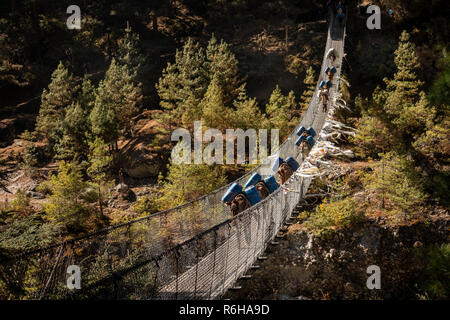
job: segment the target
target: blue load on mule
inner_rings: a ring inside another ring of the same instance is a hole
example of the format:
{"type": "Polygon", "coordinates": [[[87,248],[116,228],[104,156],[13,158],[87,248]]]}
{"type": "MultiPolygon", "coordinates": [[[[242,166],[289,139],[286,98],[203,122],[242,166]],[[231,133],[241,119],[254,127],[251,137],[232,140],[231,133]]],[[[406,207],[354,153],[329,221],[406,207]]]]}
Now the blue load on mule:
{"type": "Polygon", "coordinates": [[[245,189],[246,189],[252,186],[255,186],[260,196],[261,200],[265,199],[267,197],[274,191],[278,188],[278,184],[276,182],[274,177],[270,176],[263,180],[262,179],[261,175],[258,173],[254,173],[248,180],[246,184],[245,185],[245,189]]]}
{"type": "Polygon", "coordinates": [[[327,67],[327,69],[325,71],[326,74],[330,73],[329,72],[333,73],[333,74],[337,72],[336,68],[335,67],[329,68],[331,67],[327,67]]]}
{"type": "Polygon", "coordinates": [[[323,88],[325,85],[325,83],[328,89],[331,88],[332,84],[330,81],[324,82],[326,81],[322,80],[319,85],[319,88],[322,89],[323,89],[323,88]]]}
{"type": "Polygon", "coordinates": [[[274,177],[275,176],[270,175],[264,179],[264,181],[270,192],[271,193],[273,193],[279,186],[274,177]]]}
{"type": "Polygon", "coordinates": [[[296,171],[298,169],[299,165],[297,161],[294,158],[290,157],[286,158],[286,160],[283,160],[280,156],[274,163],[272,167],[272,171],[276,172],[280,166],[284,163],[285,163],[294,171],[296,171]]]}
{"type": "Polygon", "coordinates": [[[296,171],[299,167],[299,165],[297,161],[292,157],[289,157],[286,159],[286,163],[290,166],[293,171],[296,171]]]}
{"type": "Polygon", "coordinates": [[[300,137],[297,139],[295,144],[298,146],[300,146],[302,142],[307,141],[310,146],[312,147],[314,144],[314,140],[313,138],[316,134],[313,128],[311,127],[307,128],[309,129],[304,129],[306,128],[302,126],[298,129],[297,133],[300,137]]]}
{"type": "Polygon", "coordinates": [[[303,141],[309,142],[308,143],[311,148],[312,147],[314,146],[315,142],[312,136],[304,136],[302,135],[297,139],[296,144],[298,146],[300,146],[303,141]]]}
{"type": "Polygon", "coordinates": [[[249,179],[244,186],[244,188],[248,188],[250,186],[255,185],[262,180],[262,178],[260,174],[256,173],[254,173],[249,179]]]}
{"type": "Polygon", "coordinates": [[[304,126],[301,126],[297,131],[296,135],[300,136],[305,132],[309,135],[313,136],[313,138],[316,134],[313,128],[311,127],[310,127],[307,129],[306,130],[304,126]]]}
{"type": "Polygon", "coordinates": [[[256,187],[253,185],[247,188],[243,192],[243,188],[235,181],[229,188],[222,198],[222,201],[230,207],[230,212],[232,216],[235,216],[259,202],[261,198],[256,187]]]}
{"type": "Polygon", "coordinates": [[[222,198],[222,202],[231,202],[238,194],[242,192],[242,186],[236,182],[232,184],[222,198]]]}
{"type": "Polygon", "coordinates": [[[298,169],[299,165],[295,159],[291,157],[288,157],[284,162],[282,158],[277,159],[272,167],[272,170],[277,172],[277,177],[278,175],[280,185],[282,185],[290,178],[294,171],[298,169]]]}
{"type": "Polygon", "coordinates": [[[280,157],[278,157],[274,162],[272,166],[272,171],[275,172],[277,171],[279,167],[284,161],[284,159],[280,157]]]}
{"type": "Polygon", "coordinates": [[[252,187],[247,188],[244,192],[247,198],[250,202],[252,206],[261,201],[261,198],[255,186],[250,186],[252,187]]]}

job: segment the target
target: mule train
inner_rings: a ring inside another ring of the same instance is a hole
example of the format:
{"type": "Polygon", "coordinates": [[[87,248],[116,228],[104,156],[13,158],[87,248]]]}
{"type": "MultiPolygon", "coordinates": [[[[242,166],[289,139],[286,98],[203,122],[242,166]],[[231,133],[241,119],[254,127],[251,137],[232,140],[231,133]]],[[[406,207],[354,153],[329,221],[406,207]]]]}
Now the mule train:
{"type": "Polygon", "coordinates": [[[236,182],[232,184],[222,198],[223,202],[230,207],[230,212],[231,216],[235,216],[240,213],[266,198],[277,189],[279,185],[283,185],[299,167],[299,164],[291,157],[289,157],[285,160],[279,157],[274,162],[271,170],[277,173],[279,184],[273,175],[269,175],[264,180],[259,173],[254,173],[248,180],[244,186],[244,188],[236,182]]]}
{"type": "MultiPolygon", "coordinates": [[[[279,186],[285,183],[299,167],[298,163],[293,157],[289,157],[284,160],[279,156],[273,163],[272,167],[272,171],[275,172],[278,178],[278,183],[273,175],[268,176],[263,180],[260,174],[254,173],[248,180],[244,186],[244,188],[236,182],[232,184],[222,198],[223,202],[230,207],[231,216],[234,216],[242,212],[267,197],[276,190],[279,186]]],[[[312,127],[306,128],[302,126],[295,132],[299,137],[296,141],[296,145],[301,147],[303,159],[315,144],[314,138],[316,134],[312,127]]]]}

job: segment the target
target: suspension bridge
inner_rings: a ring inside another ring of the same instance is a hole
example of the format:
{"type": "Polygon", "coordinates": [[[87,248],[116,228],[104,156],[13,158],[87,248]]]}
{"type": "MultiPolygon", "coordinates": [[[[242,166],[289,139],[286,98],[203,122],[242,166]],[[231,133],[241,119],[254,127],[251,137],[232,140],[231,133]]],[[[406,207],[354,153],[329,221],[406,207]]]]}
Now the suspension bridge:
{"type": "MultiPolygon", "coordinates": [[[[110,227],[82,237],[68,240],[11,257],[0,258],[0,295],[31,299],[87,299],[91,298],[112,299],[218,299],[239,280],[245,277],[248,270],[254,268],[267,247],[276,240],[277,234],[292,214],[299,201],[306,195],[312,178],[294,174],[287,182],[268,197],[235,217],[230,218],[229,209],[220,199],[230,184],[200,198],[177,207],[126,223],[110,227]],[[70,290],[66,284],[70,275],[66,272],[71,265],[79,266],[81,273],[81,288],[70,290]]],[[[311,127],[319,134],[325,123],[328,114],[323,111],[318,95],[319,85],[329,64],[326,54],[331,47],[339,53],[333,65],[337,68],[330,94],[331,98],[338,92],[344,49],[345,22],[341,27],[331,14],[321,70],[312,99],[299,124],[279,148],[277,155],[283,158],[293,156],[300,164],[304,161],[302,153],[296,145],[297,131],[300,126],[311,127]]],[[[259,172],[264,178],[263,164],[235,181],[243,185],[252,173],[259,172]]]]}

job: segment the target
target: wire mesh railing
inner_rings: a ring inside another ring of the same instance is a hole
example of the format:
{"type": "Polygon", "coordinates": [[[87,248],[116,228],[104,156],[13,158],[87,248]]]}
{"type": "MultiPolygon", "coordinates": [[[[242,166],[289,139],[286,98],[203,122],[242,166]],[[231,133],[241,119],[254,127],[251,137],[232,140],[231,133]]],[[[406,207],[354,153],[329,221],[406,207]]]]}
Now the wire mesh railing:
{"type": "MultiPolygon", "coordinates": [[[[29,252],[0,261],[0,298],[58,299],[62,298],[149,299],[206,299],[219,297],[250,267],[274,237],[301,198],[308,190],[310,179],[293,175],[284,186],[300,192],[286,192],[281,187],[267,198],[230,220],[229,208],[222,203],[221,198],[229,184],[189,203],[124,224],[113,226],[79,238],[29,252]],[[67,286],[67,268],[71,265],[76,265],[81,269],[82,289],[70,291],[67,286]]],[[[292,156],[301,164],[303,156],[295,143],[297,137],[296,132],[300,126],[313,127],[316,132],[320,132],[327,114],[321,111],[320,102],[317,96],[319,81],[317,82],[315,93],[299,124],[284,143],[279,146],[278,155],[284,158],[292,156]]],[[[339,53],[336,63],[337,71],[330,95],[338,89],[343,53],[343,41],[345,27],[335,27],[333,16],[329,26],[325,53],[333,46],[339,53]]],[[[258,172],[264,177],[263,166],[259,166],[235,181],[243,184],[253,172],[258,172]]],[[[324,75],[328,64],[324,54],[320,75],[324,75]]]]}

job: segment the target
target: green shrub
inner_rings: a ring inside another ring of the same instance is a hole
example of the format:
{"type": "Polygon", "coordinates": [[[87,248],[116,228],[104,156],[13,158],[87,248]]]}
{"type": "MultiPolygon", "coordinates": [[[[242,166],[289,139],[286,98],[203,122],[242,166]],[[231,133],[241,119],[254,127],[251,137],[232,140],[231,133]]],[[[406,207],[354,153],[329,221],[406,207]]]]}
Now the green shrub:
{"type": "Polygon", "coordinates": [[[72,163],[66,163],[62,160],[59,165],[58,175],[51,175],[49,180],[40,185],[38,189],[43,191],[48,189],[51,193],[47,202],[42,205],[46,213],[46,217],[50,222],[63,225],[69,230],[74,231],[78,231],[84,228],[90,214],[90,210],[81,198],[81,197],[89,185],[82,179],[82,174],[76,164],[72,163]]]}
{"type": "Polygon", "coordinates": [[[36,214],[22,219],[19,219],[8,225],[6,229],[0,233],[0,256],[3,255],[16,254],[22,252],[39,248],[50,244],[54,241],[56,236],[59,234],[60,230],[56,225],[47,223],[42,223],[42,219],[36,214]]]}
{"type": "Polygon", "coordinates": [[[357,209],[356,202],[350,198],[346,198],[341,200],[333,200],[330,202],[325,199],[310,216],[306,222],[306,226],[311,230],[314,235],[323,238],[325,238],[329,236],[338,229],[347,228],[362,220],[363,216],[357,209]]]}
{"type": "Polygon", "coordinates": [[[390,135],[385,125],[378,118],[365,115],[357,121],[357,127],[358,130],[356,136],[350,138],[355,145],[354,149],[356,154],[357,155],[363,158],[378,158],[378,154],[383,152],[383,150],[390,150],[391,142],[390,135]]]}
{"type": "Polygon", "coordinates": [[[19,212],[23,210],[30,205],[30,198],[26,193],[26,192],[20,189],[15,193],[15,195],[14,199],[11,203],[10,206],[9,206],[11,210],[14,210],[19,212]]]}
{"type": "Polygon", "coordinates": [[[195,199],[216,189],[222,186],[226,183],[226,177],[220,172],[219,167],[213,165],[199,164],[176,164],[170,163],[168,166],[168,173],[165,180],[161,175],[159,178],[159,184],[162,186],[161,197],[157,199],[158,209],[163,210],[174,207],[195,199]]]}
{"type": "MultiPolygon", "coordinates": [[[[21,219],[16,219],[0,231],[0,259],[4,259],[11,256],[50,245],[55,242],[61,230],[55,224],[44,223],[39,215],[35,214],[21,219]]],[[[38,275],[41,273],[42,265],[46,265],[46,257],[45,256],[33,256],[23,259],[20,263],[8,264],[0,264],[0,299],[16,299],[34,296],[39,288],[38,283],[38,275]]]]}
{"type": "Polygon", "coordinates": [[[20,166],[30,175],[32,175],[36,173],[36,168],[39,163],[40,158],[41,160],[41,155],[39,151],[39,150],[34,143],[30,143],[25,147],[21,160],[20,166]]]}
{"type": "Polygon", "coordinates": [[[21,139],[29,141],[35,141],[35,137],[34,133],[31,132],[27,130],[26,130],[20,134],[19,135],[18,137],[21,139]]]}
{"type": "Polygon", "coordinates": [[[139,198],[134,204],[133,202],[132,210],[139,214],[140,215],[147,215],[158,211],[155,194],[151,194],[150,196],[145,196],[139,197],[139,198]]]}
{"type": "Polygon", "coordinates": [[[416,285],[418,292],[417,294],[420,299],[450,299],[450,244],[443,244],[440,246],[432,246],[419,249],[417,253],[425,262],[425,269],[416,285]]]}

